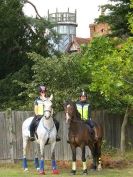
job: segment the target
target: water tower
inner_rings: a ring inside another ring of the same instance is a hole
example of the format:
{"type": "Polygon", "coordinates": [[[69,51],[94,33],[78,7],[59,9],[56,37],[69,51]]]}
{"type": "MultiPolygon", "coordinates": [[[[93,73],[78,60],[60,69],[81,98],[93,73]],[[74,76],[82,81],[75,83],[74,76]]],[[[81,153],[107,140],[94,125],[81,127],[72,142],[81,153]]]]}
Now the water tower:
{"type": "Polygon", "coordinates": [[[48,13],[48,20],[53,23],[55,24],[54,30],[60,35],[60,39],[59,43],[56,48],[58,48],[56,49],[62,52],[64,52],[68,46],[68,44],[72,41],[73,37],[76,37],[76,29],[77,25],[76,20],[76,9],[74,13],[69,12],[69,7],[67,12],[58,12],[57,8],[55,13],[49,13],[49,10],[48,13]]]}

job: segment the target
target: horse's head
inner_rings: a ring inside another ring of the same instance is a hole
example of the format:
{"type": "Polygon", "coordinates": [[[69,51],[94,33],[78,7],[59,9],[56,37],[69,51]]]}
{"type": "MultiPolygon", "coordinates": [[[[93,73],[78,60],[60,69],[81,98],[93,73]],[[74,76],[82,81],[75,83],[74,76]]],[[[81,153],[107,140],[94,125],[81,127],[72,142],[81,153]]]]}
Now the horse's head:
{"type": "Polygon", "coordinates": [[[45,100],[47,101],[44,101],[44,118],[48,120],[51,116],[52,118],[53,112],[53,107],[52,109],[53,103],[52,104],[53,95],[50,96],[50,97],[45,100]]]}
{"type": "Polygon", "coordinates": [[[71,101],[67,102],[64,103],[64,108],[66,123],[72,122],[71,121],[75,118],[76,118],[76,113],[77,111],[75,103],[71,101]]]}

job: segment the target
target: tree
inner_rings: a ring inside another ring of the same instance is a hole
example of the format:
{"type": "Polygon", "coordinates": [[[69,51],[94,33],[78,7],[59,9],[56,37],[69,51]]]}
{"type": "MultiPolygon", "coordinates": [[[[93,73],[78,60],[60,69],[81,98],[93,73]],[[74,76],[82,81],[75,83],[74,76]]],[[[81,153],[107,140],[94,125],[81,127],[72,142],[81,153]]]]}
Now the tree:
{"type": "Polygon", "coordinates": [[[114,40],[111,41],[111,38],[100,37],[93,40],[85,54],[83,58],[84,62],[84,63],[87,67],[87,69],[91,72],[91,76],[92,80],[91,85],[89,85],[90,90],[93,91],[98,92],[105,98],[106,102],[110,102],[110,103],[109,107],[116,111],[116,109],[112,108],[116,108],[119,113],[124,113],[123,124],[122,122],[121,133],[121,147],[120,147],[122,154],[125,150],[125,134],[126,126],[128,119],[128,118],[131,113],[133,109],[133,92],[132,88],[133,84],[133,62],[132,58],[133,54],[133,39],[131,38],[126,41],[120,48],[114,45],[114,40]]]}
{"type": "Polygon", "coordinates": [[[34,64],[32,68],[34,74],[32,79],[33,81],[29,83],[19,83],[22,87],[27,88],[25,92],[21,95],[26,94],[28,99],[26,103],[30,103],[32,98],[33,100],[37,94],[37,90],[38,86],[42,83],[47,85],[49,93],[53,93],[54,95],[55,106],[55,110],[62,110],[63,106],[63,100],[71,99],[76,100],[77,100],[79,92],[80,92],[82,87],[85,83],[86,81],[81,76],[80,57],[80,55],[78,54],[67,55],[65,54],[60,57],[52,56],[54,57],[45,58],[45,59],[41,56],[35,53],[29,53],[29,57],[32,61],[33,59],[34,64]]]}
{"type": "MultiPolygon", "coordinates": [[[[25,3],[30,2],[23,0],[1,0],[0,7],[0,17],[1,15],[0,22],[0,92],[1,90],[0,96],[4,103],[0,107],[0,109],[6,108],[4,105],[10,106],[14,108],[15,106],[15,101],[19,101],[16,98],[23,88],[17,86],[12,82],[17,79],[23,82],[25,76],[25,82],[30,82],[32,79],[32,74],[31,68],[33,64],[33,61],[29,60],[27,53],[30,52],[35,52],[43,56],[43,57],[47,57],[53,55],[55,51],[54,52],[53,44],[50,43],[51,38],[56,40],[56,33],[52,30],[53,26],[44,18],[40,17],[34,18],[26,17],[23,12],[23,7],[25,3]],[[8,89],[9,88],[14,91],[14,93],[8,89]],[[45,33],[48,29],[49,33],[45,33]],[[19,76],[23,73],[23,77],[19,76]],[[4,91],[2,90],[4,85],[4,91]],[[6,90],[6,94],[4,94],[5,92],[6,90]]],[[[23,99],[27,99],[24,96],[23,99]]]]}
{"type": "Polygon", "coordinates": [[[31,79],[31,73],[29,72],[30,70],[30,66],[26,65],[19,70],[20,71],[13,73],[15,74],[10,74],[5,78],[0,80],[0,98],[1,102],[0,106],[0,110],[6,110],[7,108],[11,108],[16,110],[23,109],[29,110],[29,109],[25,103],[27,99],[27,96],[25,95],[20,96],[20,93],[24,91],[24,89],[17,84],[16,83],[15,81],[16,79],[22,82],[29,82],[31,79]]]}
{"type": "Polygon", "coordinates": [[[25,1],[21,0],[1,0],[0,7],[0,17],[1,15],[0,22],[0,71],[1,69],[0,75],[0,79],[2,79],[8,75],[8,74],[13,73],[19,70],[23,66],[28,63],[29,64],[30,60],[27,60],[27,54],[25,53],[33,51],[46,57],[50,56],[50,54],[54,52],[53,46],[50,42],[51,36],[54,40],[55,35],[56,35],[52,29],[53,26],[44,18],[34,18],[26,17],[23,12],[23,8],[25,1]],[[46,35],[46,30],[49,30],[49,34],[46,35]]]}
{"type": "MultiPolygon", "coordinates": [[[[133,33],[133,13],[129,13],[129,24],[132,35],[133,33]]],[[[133,0],[130,0],[131,4],[130,3],[130,7],[133,11],[133,0]]]]}
{"type": "Polygon", "coordinates": [[[27,33],[27,32],[25,28],[26,22],[26,20],[23,14],[22,9],[22,5],[19,0],[1,0],[0,7],[0,14],[1,18],[0,19],[0,71],[1,69],[0,75],[0,79],[4,78],[7,74],[14,72],[20,69],[22,65],[26,62],[25,57],[26,59],[25,52],[28,48],[27,41],[27,37],[26,39],[27,33]]]}
{"type": "Polygon", "coordinates": [[[107,4],[101,7],[103,10],[104,11],[108,10],[108,13],[103,15],[103,14],[99,17],[100,18],[95,20],[98,22],[104,22],[108,23],[111,29],[111,33],[110,35],[114,37],[114,36],[117,37],[124,38],[132,35],[130,30],[129,28],[128,19],[128,15],[129,13],[133,13],[133,9],[130,8],[130,0],[110,0],[111,3],[109,4],[107,4]]]}

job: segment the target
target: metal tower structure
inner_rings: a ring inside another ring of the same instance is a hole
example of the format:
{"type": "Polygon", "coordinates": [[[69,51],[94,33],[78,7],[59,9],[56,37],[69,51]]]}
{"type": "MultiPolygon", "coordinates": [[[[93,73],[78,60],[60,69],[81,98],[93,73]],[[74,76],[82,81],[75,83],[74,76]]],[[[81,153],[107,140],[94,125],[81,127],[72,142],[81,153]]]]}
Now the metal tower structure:
{"type": "Polygon", "coordinates": [[[60,39],[59,43],[56,48],[58,51],[65,52],[67,48],[69,43],[72,41],[73,37],[76,37],[76,29],[77,25],[76,20],[76,9],[74,13],[69,12],[69,7],[67,12],[58,12],[58,10],[57,8],[55,13],[49,13],[49,9],[48,12],[48,20],[53,23],[55,24],[54,30],[60,35],[60,39]]]}

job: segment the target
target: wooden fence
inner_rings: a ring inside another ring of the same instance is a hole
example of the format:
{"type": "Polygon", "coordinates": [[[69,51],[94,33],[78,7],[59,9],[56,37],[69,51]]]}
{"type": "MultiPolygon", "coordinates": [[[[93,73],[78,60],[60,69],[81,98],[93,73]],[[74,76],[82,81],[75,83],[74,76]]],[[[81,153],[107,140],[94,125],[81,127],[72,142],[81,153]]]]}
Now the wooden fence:
{"type": "MultiPolygon", "coordinates": [[[[22,135],[21,131],[22,123],[25,119],[33,115],[33,113],[32,112],[24,111],[13,111],[9,110],[5,112],[0,112],[0,161],[6,161],[13,162],[18,159],[22,159],[22,135]]],[[[104,141],[106,145],[112,147],[119,148],[120,144],[120,132],[122,121],[122,117],[115,115],[108,114],[106,111],[95,111],[97,112],[93,112],[93,118],[100,123],[102,123],[104,130],[104,141]]],[[[71,158],[71,151],[69,145],[68,143],[67,145],[67,138],[68,128],[65,122],[64,116],[64,112],[58,112],[56,116],[57,120],[60,122],[59,135],[61,137],[61,141],[57,143],[56,148],[56,159],[59,160],[70,160],[71,158]]],[[[131,146],[132,148],[133,140],[133,125],[129,124],[128,124],[126,133],[126,137],[127,145],[131,146]]],[[[28,155],[28,159],[33,159],[34,157],[34,143],[31,143],[30,151],[29,151],[28,155]]],[[[50,145],[47,145],[45,149],[45,159],[49,160],[50,158],[50,145]]],[[[80,150],[78,150],[78,153],[77,158],[80,159],[81,155],[80,150]]],[[[87,153],[89,153],[89,151],[87,148],[87,153]]]]}

